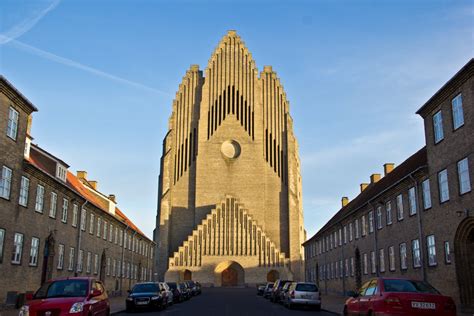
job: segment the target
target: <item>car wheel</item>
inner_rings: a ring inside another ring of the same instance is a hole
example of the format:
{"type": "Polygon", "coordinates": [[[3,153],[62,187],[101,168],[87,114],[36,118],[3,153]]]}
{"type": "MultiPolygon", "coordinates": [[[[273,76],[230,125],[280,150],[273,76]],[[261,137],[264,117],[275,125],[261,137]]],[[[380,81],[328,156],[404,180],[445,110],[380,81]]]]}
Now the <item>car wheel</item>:
{"type": "Polygon", "coordinates": [[[107,309],[105,314],[106,316],[110,316],[110,309],[107,309]]]}
{"type": "Polygon", "coordinates": [[[129,313],[133,313],[133,309],[130,307],[126,307],[126,312],[129,313]]]}
{"type": "Polygon", "coordinates": [[[347,306],[344,306],[343,312],[343,316],[348,316],[347,306]]]}

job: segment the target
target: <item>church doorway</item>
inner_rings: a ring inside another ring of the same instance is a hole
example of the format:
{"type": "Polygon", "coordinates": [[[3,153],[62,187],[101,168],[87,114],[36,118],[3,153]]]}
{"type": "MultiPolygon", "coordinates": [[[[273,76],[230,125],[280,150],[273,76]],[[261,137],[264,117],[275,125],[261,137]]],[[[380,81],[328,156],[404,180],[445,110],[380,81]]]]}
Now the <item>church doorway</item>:
{"type": "Polygon", "coordinates": [[[244,285],[244,270],[242,266],[238,263],[234,261],[227,261],[219,264],[215,269],[215,282],[216,286],[240,286],[244,285]]]}
{"type": "Polygon", "coordinates": [[[275,270],[272,270],[268,272],[267,277],[267,282],[275,282],[278,278],[279,280],[279,272],[275,270]]]}
{"type": "Polygon", "coordinates": [[[187,270],[184,270],[183,276],[183,280],[186,281],[192,280],[192,273],[191,271],[186,269],[187,270]]]}
{"type": "Polygon", "coordinates": [[[470,309],[474,308],[474,217],[469,217],[461,222],[456,232],[454,243],[455,257],[456,270],[461,301],[462,308],[470,309]]]}
{"type": "Polygon", "coordinates": [[[237,286],[238,284],[238,273],[234,268],[230,267],[223,271],[221,275],[222,277],[222,286],[237,286]]]}

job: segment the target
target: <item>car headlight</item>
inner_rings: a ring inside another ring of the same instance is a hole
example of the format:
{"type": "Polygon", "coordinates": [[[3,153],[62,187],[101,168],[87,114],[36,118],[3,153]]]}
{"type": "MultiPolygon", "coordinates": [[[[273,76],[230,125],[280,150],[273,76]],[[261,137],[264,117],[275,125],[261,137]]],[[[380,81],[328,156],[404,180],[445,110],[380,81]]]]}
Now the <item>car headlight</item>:
{"type": "Polygon", "coordinates": [[[131,297],[127,297],[126,300],[129,301],[133,301],[133,298],[131,297]]]}
{"type": "Polygon", "coordinates": [[[78,303],[74,303],[70,309],[69,313],[78,313],[83,311],[84,303],[82,302],[76,302],[78,303]]]}
{"type": "Polygon", "coordinates": [[[155,296],[151,297],[151,300],[156,300],[160,299],[160,296],[155,296]]]}
{"type": "Polygon", "coordinates": [[[27,305],[23,305],[25,306],[22,306],[19,312],[19,316],[29,316],[29,306],[27,305]]]}

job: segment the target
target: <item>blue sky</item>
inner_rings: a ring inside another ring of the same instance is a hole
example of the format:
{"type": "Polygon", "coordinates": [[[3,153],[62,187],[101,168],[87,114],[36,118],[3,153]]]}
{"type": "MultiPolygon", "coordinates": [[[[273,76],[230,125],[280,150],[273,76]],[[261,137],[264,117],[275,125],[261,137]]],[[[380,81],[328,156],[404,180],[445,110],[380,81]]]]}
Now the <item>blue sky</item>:
{"type": "Polygon", "coordinates": [[[173,96],[189,64],[198,64],[204,69],[213,50],[227,30],[235,29],[248,46],[260,70],[266,65],[272,65],[282,81],[288,96],[299,142],[302,167],[305,224],[309,238],[339,209],[341,196],[355,197],[359,191],[359,184],[368,181],[371,173],[383,173],[382,165],[387,162],[400,163],[424,145],[423,123],[414,112],[474,55],[474,1],[462,1],[145,1],[141,0],[93,1],[44,1],[0,0],[0,72],[39,108],[33,119],[34,142],[68,162],[72,171],[88,170],[90,180],[98,180],[101,192],[116,194],[119,205],[150,237],[155,223],[158,177],[162,140],[166,132],[173,96]]]}

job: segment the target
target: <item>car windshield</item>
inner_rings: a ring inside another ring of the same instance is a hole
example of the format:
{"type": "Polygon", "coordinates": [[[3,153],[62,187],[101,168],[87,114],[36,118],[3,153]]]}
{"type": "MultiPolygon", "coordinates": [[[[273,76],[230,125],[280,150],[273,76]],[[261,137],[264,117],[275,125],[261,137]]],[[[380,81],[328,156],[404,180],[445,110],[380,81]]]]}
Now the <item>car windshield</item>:
{"type": "Polygon", "coordinates": [[[314,284],[300,283],[302,284],[297,284],[296,288],[295,289],[296,291],[309,292],[317,292],[318,290],[317,286],[314,284]]]}
{"type": "Polygon", "coordinates": [[[429,284],[425,282],[421,281],[410,280],[388,279],[387,280],[383,280],[385,292],[411,292],[420,293],[439,294],[439,292],[429,284]]]}
{"type": "Polygon", "coordinates": [[[266,286],[270,289],[273,288],[274,284],[272,283],[270,284],[269,284],[266,286]]]}
{"type": "Polygon", "coordinates": [[[139,284],[135,285],[133,289],[132,288],[132,293],[144,293],[155,292],[159,292],[159,288],[157,284],[147,283],[149,284],[139,284]]]}
{"type": "Polygon", "coordinates": [[[188,285],[192,287],[194,287],[195,284],[194,281],[188,281],[188,285]]]}
{"type": "Polygon", "coordinates": [[[40,288],[35,294],[34,297],[36,299],[53,298],[62,297],[85,297],[88,295],[88,291],[89,285],[88,280],[79,280],[59,280],[45,283],[40,288]]]}
{"type": "Polygon", "coordinates": [[[171,283],[167,283],[170,288],[174,290],[175,289],[177,288],[177,284],[173,282],[169,282],[171,283]]]}

